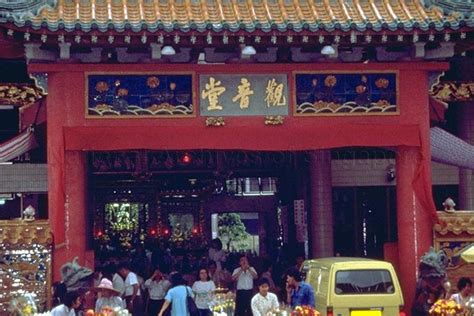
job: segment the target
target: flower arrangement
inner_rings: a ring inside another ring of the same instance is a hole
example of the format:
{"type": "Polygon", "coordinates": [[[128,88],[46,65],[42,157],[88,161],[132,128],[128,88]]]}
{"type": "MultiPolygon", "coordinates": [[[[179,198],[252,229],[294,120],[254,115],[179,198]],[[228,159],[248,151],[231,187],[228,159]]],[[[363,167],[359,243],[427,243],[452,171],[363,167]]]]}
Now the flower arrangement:
{"type": "Polygon", "coordinates": [[[8,315],[21,316],[26,316],[35,315],[38,311],[32,294],[26,294],[23,296],[19,296],[14,298],[10,301],[9,310],[10,314],[8,315]]]}
{"type": "Polygon", "coordinates": [[[292,311],[290,306],[285,306],[284,304],[279,307],[281,308],[277,310],[272,312],[268,315],[266,316],[320,316],[320,313],[310,306],[298,306],[293,310],[292,311]]]}
{"type": "Polygon", "coordinates": [[[214,295],[214,300],[210,307],[211,311],[212,311],[214,316],[233,316],[235,313],[235,295],[231,292],[230,292],[225,288],[218,288],[214,291],[215,297],[214,295]]]}
{"type": "Polygon", "coordinates": [[[85,315],[88,316],[128,316],[132,314],[129,314],[128,310],[120,308],[115,308],[107,307],[107,306],[102,308],[101,312],[95,312],[91,309],[86,311],[85,315]]]}
{"type": "Polygon", "coordinates": [[[320,316],[320,313],[316,311],[313,307],[309,306],[297,306],[291,313],[290,315],[293,316],[320,316]]]}
{"type": "Polygon", "coordinates": [[[235,301],[232,299],[226,299],[221,301],[220,301],[215,305],[212,308],[214,315],[233,316],[235,312],[235,301]]]}
{"type": "Polygon", "coordinates": [[[465,315],[465,313],[462,307],[453,300],[449,300],[441,299],[434,303],[429,312],[430,315],[435,316],[452,316],[465,315]]]}

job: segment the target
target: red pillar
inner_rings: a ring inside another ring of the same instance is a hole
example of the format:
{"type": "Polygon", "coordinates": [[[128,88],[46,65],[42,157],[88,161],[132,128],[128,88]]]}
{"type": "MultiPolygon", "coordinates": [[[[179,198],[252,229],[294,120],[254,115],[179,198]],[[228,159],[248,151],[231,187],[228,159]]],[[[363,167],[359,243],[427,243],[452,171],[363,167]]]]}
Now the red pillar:
{"type": "Polygon", "coordinates": [[[65,167],[65,212],[66,234],[66,241],[68,256],[68,261],[72,260],[76,255],[79,259],[79,263],[93,269],[94,264],[93,255],[87,254],[87,241],[90,230],[89,224],[87,220],[87,174],[86,153],[79,151],[66,151],[65,157],[66,161],[65,167]]]}
{"type": "MultiPolygon", "coordinates": [[[[414,182],[416,173],[419,167],[421,160],[421,153],[419,148],[402,146],[398,148],[396,164],[397,186],[397,213],[398,235],[398,251],[399,255],[398,270],[404,296],[406,311],[410,310],[414,297],[418,272],[418,266],[421,256],[428,250],[432,243],[432,221],[429,212],[422,208],[415,194],[414,182]]],[[[429,160],[422,162],[429,165],[429,160]]]]}
{"type": "Polygon", "coordinates": [[[53,271],[54,271],[54,280],[60,280],[60,267],[65,263],[73,260],[77,256],[81,265],[85,265],[92,268],[93,266],[93,255],[87,252],[87,234],[89,230],[87,226],[87,205],[86,201],[87,193],[87,173],[85,161],[85,154],[78,151],[66,151],[64,155],[65,160],[64,167],[64,181],[59,192],[52,193],[52,198],[56,200],[63,198],[63,205],[56,204],[54,208],[50,208],[50,220],[52,223],[53,233],[56,240],[58,236],[65,239],[55,244],[53,271]]]}
{"type": "MultiPolygon", "coordinates": [[[[47,153],[48,175],[48,216],[54,239],[53,272],[53,280],[60,280],[59,268],[65,262],[66,252],[64,220],[64,141],[63,128],[64,120],[66,115],[62,100],[64,100],[64,90],[59,89],[48,95],[47,102],[47,153]]],[[[48,80],[51,87],[65,80],[61,74],[55,73],[49,75],[48,80]]]]}
{"type": "Polygon", "coordinates": [[[332,197],[331,162],[331,154],[330,150],[319,150],[310,152],[310,166],[311,188],[311,225],[309,226],[311,241],[311,253],[313,258],[334,256],[333,218],[332,197]]]}
{"type": "Polygon", "coordinates": [[[87,241],[87,213],[86,196],[87,175],[85,153],[78,151],[66,151],[63,128],[73,123],[73,114],[68,108],[69,103],[84,97],[81,89],[75,89],[75,85],[71,83],[71,73],[51,72],[48,78],[50,90],[47,101],[47,117],[48,127],[47,131],[48,177],[48,208],[49,220],[54,239],[53,268],[53,280],[60,280],[60,267],[65,263],[73,260],[76,255],[81,265],[85,264],[89,267],[93,267],[93,255],[86,253],[87,241]]]}

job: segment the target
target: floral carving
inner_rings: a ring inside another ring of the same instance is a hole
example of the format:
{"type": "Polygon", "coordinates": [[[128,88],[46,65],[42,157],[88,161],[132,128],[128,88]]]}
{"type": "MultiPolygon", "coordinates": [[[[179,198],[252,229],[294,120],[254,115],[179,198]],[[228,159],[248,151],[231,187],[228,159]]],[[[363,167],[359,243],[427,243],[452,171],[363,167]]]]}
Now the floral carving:
{"type": "Polygon", "coordinates": [[[127,96],[128,94],[128,89],[124,88],[120,88],[119,90],[118,88],[117,94],[118,96],[123,97],[127,96]]]}
{"type": "Polygon", "coordinates": [[[330,75],[325,78],[324,83],[326,87],[334,87],[336,85],[337,81],[336,77],[334,75],[330,75]]]}
{"type": "Polygon", "coordinates": [[[147,86],[153,89],[157,88],[160,84],[160,79],[158,77],[154,76],[147,78],[147,86]]]}
{"type": "Polygon", "coordinates": [[[109,86],[107,82],[103,81],[101,81],[96,84],[95,88],[97,92],[102,93],[107,92],[109,90],[109,86]]]}
{"type": "Polygon", "coordinates": [[[206,126],[210,127],[208,126],[220,127],[225,125],[225,122],[223,117],[209,117],[207,118],[206,119],[206,126]]]}
{"type": "Polygon", "coordinates": [[[377,79],[375,83],[376,87],[380,89],[384,89],[388,88],[389,84],[389,80],[385,78],[381,78],[377,79]]]}

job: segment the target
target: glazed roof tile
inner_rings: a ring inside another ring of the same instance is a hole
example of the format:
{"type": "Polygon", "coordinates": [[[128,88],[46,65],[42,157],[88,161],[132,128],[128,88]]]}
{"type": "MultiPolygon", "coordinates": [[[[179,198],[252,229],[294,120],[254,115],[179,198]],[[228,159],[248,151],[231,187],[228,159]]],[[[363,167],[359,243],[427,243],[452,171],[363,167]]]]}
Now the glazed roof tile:
{"type": "Polygon", "coordinates": [[[424,31],[433,30],[458,29],[463,26],[474,27],[474,17],[471,8],[465,8],[466,4],[459,4],[454,0],[445,0],[441,3],[425,3],[421,0],[256,0],[98,0],[58,0],[54,6],[46,5],[34,13],[30,11],[25,14],[13,14],[8,17],[8,21],[12,21],[19,27],[46,28],[53,32],[62,29],[69,31],[81,30],[87,32],[94,29],[102,31],[114,30],[119,31],[130,30],[136,32],[144,30],[153,31],[163,30],[168,31],[228,31],[232,32],[243,31],[253,32],[257,30],[265,32],[276,31],[305,31],[314,32],[320,30],[331,32],[335,30],[348,31],[352,30],[365,31],[397,30],[412,31],[416,29],[424,31]],[[459,5],[461,10],[455,10],[459,5]]]}

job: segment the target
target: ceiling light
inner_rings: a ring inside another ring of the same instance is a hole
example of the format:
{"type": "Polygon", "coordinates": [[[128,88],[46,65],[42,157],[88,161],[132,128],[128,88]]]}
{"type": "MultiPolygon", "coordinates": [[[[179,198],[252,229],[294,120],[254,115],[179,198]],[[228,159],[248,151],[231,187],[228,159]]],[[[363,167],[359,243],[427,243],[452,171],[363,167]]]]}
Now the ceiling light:
{"type": "Polygon", "coordinates": [[[244,48],[243,46],[242,52],[241,50],[242,55],[248,55],[246,56],[255,55],[257,53],[255,48],[252,46],[245,46],[244,48]]]}
{"type": "Polygon", "coordinates": [[[161,54],[166,56],[175,55],[176,53],[175,49],[171,46],[167,45],[168,46],[164,46],[161,51],[161,54]]]}
{"type": "Polygon", "coordinates": [[[322,48],[321,53],[323,55],[334,55],[336,52],[334,48],[334,47],[330,46],[332,45],[327,45],[322,48]]]}

